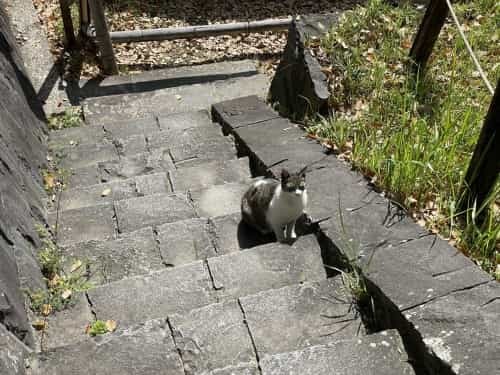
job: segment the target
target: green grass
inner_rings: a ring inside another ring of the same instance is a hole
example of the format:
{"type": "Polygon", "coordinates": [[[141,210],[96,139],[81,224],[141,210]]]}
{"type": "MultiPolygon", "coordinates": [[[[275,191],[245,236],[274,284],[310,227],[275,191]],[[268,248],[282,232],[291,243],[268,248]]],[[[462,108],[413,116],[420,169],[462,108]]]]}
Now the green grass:
{"type": "Polygon", "coordinates": [[[83,118],[82,111],[80,107],[71,107],[63,112],[51,115],[48,119],[48,126],[50,130],[58,130],[66,128],[76,127],[80,126],[83,122],[83,118]]]}
{"type": "Polygon", "coordinates": [[[43,244],[38,253],[38,259],[41,271],[47,283],[47,290],[27,290],[26,293],[29,299],[31,309],[37,313],[47,316],[53,312],[62,310],[75,303],[72,297],[75,293],[87,291],[91,286],[86,277],[86,265],[78,259],[72,259],[72,266],[68,273],[64,270],[63,266],[67,261],[56,244],[53,240],[51,235],[45,227],[38,225],[36,230],[43,244]]]}
{"type": "MultiPolygon", "coordinates": [[[[333,29],[316,45],[311,44],[322,58],[321,64],[330,72],[331,105],[336,115],[309,123],[309,131],[334,146],[381,189],[389,192],[391,198],[405,205],[414,218],[456,245],[489,272],[495,273],[499,260],[500,216],[498,208],[500,193],[499,184],[489,198],[488,207],[472,208],[460,220],[456,207],[460,197],[463,180],[492,96],[480,79],[454,25],[445,25],[435,46],[425,74],[417,76],[409,73],[409,48],[424,11],[409,5],[394,8],[380,0],[370,0],[366,5],[345,13],[338,26],[333,29]],[[477,224],[478,211],[487,212],[486,219],[482,225],[477,224]]],[[[494,86],[500,76],[499,54],[500,4],[494,0],[477,0],[455,4],[459,18],[466,26],[466,34],[494,86]]]]}

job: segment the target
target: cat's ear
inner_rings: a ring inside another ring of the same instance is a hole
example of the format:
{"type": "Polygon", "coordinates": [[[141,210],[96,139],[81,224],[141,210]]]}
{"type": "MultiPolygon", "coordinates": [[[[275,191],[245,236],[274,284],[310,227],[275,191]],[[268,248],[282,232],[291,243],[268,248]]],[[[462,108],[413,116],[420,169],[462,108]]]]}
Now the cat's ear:
{"type": "Polygon", "coordinates": [[[282,169],[281,172],[281,180],[287,180],[290,176],[289,172],[285,169],[282,169]]]}

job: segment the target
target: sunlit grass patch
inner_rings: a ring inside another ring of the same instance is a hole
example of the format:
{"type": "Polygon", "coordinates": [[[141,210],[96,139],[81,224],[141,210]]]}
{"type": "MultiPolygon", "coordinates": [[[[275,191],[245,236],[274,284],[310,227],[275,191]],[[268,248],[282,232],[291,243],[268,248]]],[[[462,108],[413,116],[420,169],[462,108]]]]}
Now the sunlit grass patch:
{"type": "MultiPolygon", "coordinates": [[[[419,78],[409,72],[410,62],[408,56],[413,38],[424,11],[411,5],[391,6],[380,0],[370,0],[366,5],[344,13],[339,25],[330,31],[323,40],[312,45],[329,75],[333,116],[310,123],[309,131],[336,149],[344,159],[349,160],[394,200],[404,205],[418,222],[449,240],[491,273],[495,273],[499,260],[500,241],[499,186],[492,192],[487,207],[472,207],[460,220],[457,208],[464,177],[492,96],[481,80],[454,25],[448,24],[443,28],[424,75],[419,78]],[[482,224],[478,224],[478,216],[485,213],[490,208],[482,224]]],[[[470,41],[491,81],[494,86],[500,76],[499,46],[498,39],[500,20],[499,3],[493,0],[455,3],[459,19],[463,22],[470,41]]]]}

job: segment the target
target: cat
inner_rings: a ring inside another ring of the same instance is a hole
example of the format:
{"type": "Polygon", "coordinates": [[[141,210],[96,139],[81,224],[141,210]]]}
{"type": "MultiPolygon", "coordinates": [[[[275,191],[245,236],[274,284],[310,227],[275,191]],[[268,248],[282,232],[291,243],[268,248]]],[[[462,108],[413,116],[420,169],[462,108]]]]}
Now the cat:
{"type": "Polygon", "coordinates": [[[274,233],[278,242],[284,242],[290,241],[296,238],[295,225],[297,220],[305,211],[308,199],[305,182],[305,168],[299,172],[290,174],[285,168],[281,172],[281,181],[271,178],[262,178],[253,183],[245,193],[242,198],[241,207],[242,220],[263,234],[274,233]]]}

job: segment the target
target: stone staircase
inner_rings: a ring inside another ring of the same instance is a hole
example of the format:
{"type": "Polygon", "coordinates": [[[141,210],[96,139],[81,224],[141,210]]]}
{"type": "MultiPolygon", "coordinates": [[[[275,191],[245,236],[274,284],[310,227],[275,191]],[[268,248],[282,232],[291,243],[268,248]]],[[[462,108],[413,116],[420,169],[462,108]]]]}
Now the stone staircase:
{"type": "MultiPolygon", "coordinates": [[[[314,234],[304,234],[292,245],[278,244],[271,238],[262,238],[240,223],[240,198],[251,180],[265,165],[266,151],[249,150],[251,139],[242,145],[240,135],[228,135],[230,128],[213,122],[207,109],[217,101],[248,94],[262,95],[266,91],[267,79],[259,74],[242,74],[244,62],[231,65],[237,72],[216,77],[216,81],[161,88],[145,93],[116,93],[112,96],[87,100],[84,105],[87,122],[85,126],[50,133],[50,147],[70,174],[68,187],[50,207],[49,222],[57,228],[57,241],[66,257],[82,259],[88,263],[87,275],[93,286],[88,292],[72,296],[75,301],[70,308],[50,316],[47,329],[39,338],[41,351],[32,355],[28,371],[32,375],[71,374],[351,374],[413,374],[399,334],[394,329],[368,334],[340,275],[331,276],[324,266],[324,252],[314,234]],[[93,338],[84,333],[86,326],[96,319],[117,321],[117,331],[93,338]],[[182,95],[182,105],[172,105],[172,95],[182,95]]],[[[247,107],[245,112],[234,108],[235,127],[279,117],[253,96],[236,102],[247,107]]],[[[282,151],[298,129],[280,130],[270,127],[259,140],[282,151]]],[[[290,167],[302,165],[322,155],[317,150],[302,154],[299,147],[286,163],[290,167]]],[[[152,78],[149,72],[145,76],[123,78],[128,88],[152,78]]],[[[225,64],[199,68],[202,75],[224,70],[225,64]]],[[[189,68],[190,83],[196,75],[196,68],[189,68]]],[[[114,78],[110,85],[125,85],[114,78]]]]}

